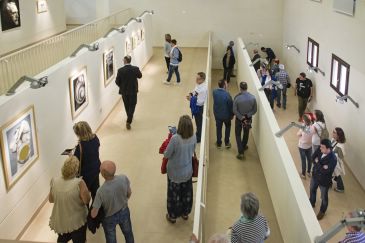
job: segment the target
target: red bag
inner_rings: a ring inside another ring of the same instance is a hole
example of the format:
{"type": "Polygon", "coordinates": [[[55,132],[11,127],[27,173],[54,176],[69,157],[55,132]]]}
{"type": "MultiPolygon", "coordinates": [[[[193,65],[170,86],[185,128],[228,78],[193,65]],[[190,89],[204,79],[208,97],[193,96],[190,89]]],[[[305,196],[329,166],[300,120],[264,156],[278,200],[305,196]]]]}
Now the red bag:
{"type": "Polygon", "coordinates": [[[167,172],[167,167],[168,159],[164,157],[162,160],[161,169],[161,174],[166,174],[167,172]]]}
{"type": "Polygon", "coordinates": [[[199,161],[197,157],[195,151],[194,154],[192,158],[192,164],[193,172],[192,177],[198,177],[199,165],[199,161]]]}

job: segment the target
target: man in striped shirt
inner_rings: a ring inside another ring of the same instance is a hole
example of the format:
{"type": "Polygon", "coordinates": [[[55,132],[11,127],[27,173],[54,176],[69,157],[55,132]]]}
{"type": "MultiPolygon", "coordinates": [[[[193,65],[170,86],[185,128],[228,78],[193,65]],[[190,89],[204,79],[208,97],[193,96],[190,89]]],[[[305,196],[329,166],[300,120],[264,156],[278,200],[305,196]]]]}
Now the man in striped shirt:
{"type": "Polygon", "coordinates": [[[257,198],[253,193],[249,192],[250,193],[243,194],[241,198],[241,209],[242,215],[238,221],[232,226],[231,239],[231,243],[263,243],[267,239],[270,234],[270,230],[266,218],[258,213],[259,207],[259,202],[257,198]]]}
{"type": "MultiPolygon", "coordinates": [[[[346,237],[339,243],[364,243],[365,241],[365,233],[361,231],[361,227],[357,226],[348,226],[348,232],[346,233],[346,237]]],[[[355,212],[351,212],[348,214],[348,218],[353,218],[362,217],[364,216],[360,215],[358,211],[353,211],[355,212]]]]}
{"type": "Polygon", "coordinates": [[[290,79],[288,73],[284,70],[285,68],[283,64],[279,64],[279,73],[278,71],[275,75],[277,80],[278,81],[282,84],[283,88],[277,90],[277,107],[281,108],[281,93],[283,96],[282,104],[284,110],[286,109],[287,95],[287,91],[288,83],[290,83],[290,79]]]}

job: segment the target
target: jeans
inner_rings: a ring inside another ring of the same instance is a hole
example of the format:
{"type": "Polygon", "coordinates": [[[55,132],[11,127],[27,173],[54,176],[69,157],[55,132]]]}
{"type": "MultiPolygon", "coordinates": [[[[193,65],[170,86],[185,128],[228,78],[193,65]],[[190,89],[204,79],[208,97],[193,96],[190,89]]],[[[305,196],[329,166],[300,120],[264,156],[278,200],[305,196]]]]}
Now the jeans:
{"type": "Polygon", "coordinates": [[[306,149],[299,148],[299,150],[302,166],[302,175],[305,175],[307,168],[307,172],[310,173],[311,171],[312,161],[311,163],[312,148],[306,149]]]}
{"type": "Polygon", "coordinates": [[[137,94],[132,94],[134,95],[122,95],[122,97],[125,109],[127,116],[127,123],[132,123],[133,117],[135,110],[135,109],[137,102],[137,94]]]}
{"type": "Polygon", "coordinates": [[[334,179],[336,182],[337,186],[336,186],[338,190],[344,190],[344,185],[341,175],[337,176],[335,176],[334,179]]]}
{"type": "Polygon", "coordinates": [[[239,119],[236,118],[235,123],[235,134],[238,151],[239,154],[244,154],[244,149],[246,146],[248,142],[249,134],[249,128],[243,128],[242,123],[239,119]],[[242,129],[243,131],[243,137],[241,137],[242,129]]]}
{"type": "Polygon", "coordinates": [[[233,72],[233,68],[224,68],[224,75],[223,79],[227,81],[228,83],[230,82],[230,78],[233,72]]]}
{"type": "Polygon", "coordinates": [[[117,242],[116,237],[116,225],[119,225],[123,233],[125,240],[126,243],[134,243],[134,239],[131,222],[130,217],[130,212],[128,207],[122,209],[116,213],[103,219],[102,223],[104,230],[106,241],[106,243],[115,243],[117,242]]]}
{"type": "Polygon", "coordinates": [[[180,81],[180,76],[178,68],[178,66],[172,65],[170,64],[169,68],[167,81],[170,82],[171,78],[172,78],[172,74],[175,72],[177,80],[177,83],[181,82],[180,81]]]}
{"type": "Polygon", "coordinates": [[[303,118],[302,117],[306,109],[308,101],[308,98],[303,98],[299,96],[298,97],[298,110],[299,118],[303,118]]]}
{"type": "Polygon", "coordinates": [[[319,182],[313,177],[311,178],[310,187],[310,202],[312,206],[313,207],[314,207],[316,202],[316,197],[317,189],[319,186],[321,193],[321,201],[320,212],[325,213],[327,209],[328,205],[328,193],[329,187],[327,187],[319,185],[319,182]]]}
{"type": "Polygon", "coordinates": [[[313,154],[319,149],[320,145],[313,145],[312,143],[312,154],[313,154]]]}
{"type": "Polygon", "coordinates": [[[203,116],[204,106],[200,106],[200,108],[199,113],[194,116],[195,121],[196,125],[196,135],[197,143],[200,143],[201,139],[201,135],[202,127],[203,116]]]}
{"type": "Polygon", "coordinates": [[[217,145],[221,145],[222,143],[222,132],[223,122],[225,126],[225,138],[224,140],[226,145],[229,144],[230,140],[230,133],[231,125],[231,121],[230,119],[224,120],[216,119],[216,127],[217,141],[217,145]]]}
{"type": "Polygon", "coordinates": [[[265,88],[264,91],[267,98],[270,104],[270,106],[273,110],[274,106],[274,101],[272,97],[272,92],[269,88],[265,88]]]}
{"type": "Polygon", "coordinates": [[[282,103],[284,109],[286,109],[287,95],[287,89],[286,85],[283,85],[283,89],[279,89],[278,87],[277,92],[277,105],[280,106],[281,106],[281,95],[283,96],[282,103]]]}

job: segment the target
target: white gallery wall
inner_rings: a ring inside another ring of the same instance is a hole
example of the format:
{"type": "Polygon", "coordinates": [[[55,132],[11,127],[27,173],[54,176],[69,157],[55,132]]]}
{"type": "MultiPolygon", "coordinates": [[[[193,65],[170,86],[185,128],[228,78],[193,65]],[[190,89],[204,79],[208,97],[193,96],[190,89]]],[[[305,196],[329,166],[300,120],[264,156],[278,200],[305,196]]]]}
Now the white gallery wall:
{"type": "Polygon", "coordinates": [[[48,8],[48,12],[37,13],[37,0],[19,0],[20,15],[21,27],[16,28],[5,31],[0,30],[0,55],[7,53],[14,50],[56,34],[66,30],[66,26],[64,6],[64,1],[56,0],[47,0],[48,8]]]}
{"type": "MultiPolygon", "coordinates": [[[[309,106],[311,110],[318,109],[323,111],[330,134],[335,127],[340,127],[344,129],[347,138],[346,145],[346,162],[361,184],[365,189],[365,153],[363,152],[365,141],[365,129],[362,127],[365,122],[365,99],[363,94],[365,89],[365,67],[364,56],[365,52],[363,48],[365,37],[365,1],[356,1],[355,17],[352,17],[332,11],[333,0],[317,2],[308,0],[284,0],[283,43],[294,44],[302,51],[299,54],[293,50],[283,50],[286,66],[294,83],[299,73],[307,70],[306,58],[307,42],[308,36],[319,43],[319,58],[318,67],[325,72],[325,77],[318,73],[311,74],[307,72],[309,78],[313,81],[314,87],[314,100],[309,106]],[[340,104],[335,101],[337,93],[330,86],[332,53],[338,56],[350,65],[350,71],[349,80],[348,93],[360,106],[359,110],[350,101],[344,104],[340,104]]],[[[344,178],[346,186],[346,175],[344,178]]]]}
{"type": "Polygon", "coordinates": [[[282,11],[283,9],[282,0],[228,0],[224,1],[220,0],[188,0],[184,1],[174,0],[169,1],[161,0],[150,1],[146,0],[140,1],[127,0],[123,1],[117,0],[110,0],[110,9],[113,10],[125,8],[131,8],[137,13],[146,10],[154,10],[156,14],[153,21],[154,29],[153,42],[154,46],[163,46],[165,33],[170,33],[173,38],[177,39],[178,45],[185,47],[207,47],[206,41],[209,31],[213,31],[213,68],[222,68],[222,59],[227,45],[230,40],[234,40],[239,36],[244,37],[245,43],[252,42],[258,42],[264,46],[269,45],[280,56],[282,49],[282,11]]]}
{"type": "Polygon", "coordinates": [[[126,32],[122,34],[115,32],[111,33],[108,38],[99,39],[100,46],[98,51],[91,52],[86,49],[81,50],[75,58],[68,58],[39,74],[37,78],[47,75],[49,83],[43,88],[34,90],[29,88],[29,83],[22,85],[14,96],[0,96],[0,127],[32,104],[34,106],[39,148],[39,158],[28,170],[11,189],[7,191],[4,180],[3,168],[0,169],[0,239],[15,239],[19,234],[48,195],[50,178],[60,175],[60,169],[65,159],[60,153],[65,149],[74,147],[77,143],[72,127],[75,122],[82,120],[88,121],[94,131],[98,128],[120,98],[117,87],[114,82],[116,77],[105,88],[104,83],[103,54],[112,48],[114,49],[115,74],[122,65],[122,60],[125,55],[125,40],[143,26],[145,30],[145,39],[131,53],[133,65],[137,65],[141,68],[145,65],[153,54],[151,34],[152,34],[152,15],[145,14],[142,23],[132,22],[128,25],[126,32]],[[70,104],[69,83],[69,78],[85,66],[87,71],[89,103],[76,119],[72,120],[70,104]]]}
{"type": "MultiPolygon", "coordinates": [[[[85,24],[95,20],[101,18],[108,16],[110,11],[109,6],[109,1],[103,0],[64,0],[66,17],[66,24],[85,24]]],[[[115,9],[110,12],[116,11],[115,9]]]]}

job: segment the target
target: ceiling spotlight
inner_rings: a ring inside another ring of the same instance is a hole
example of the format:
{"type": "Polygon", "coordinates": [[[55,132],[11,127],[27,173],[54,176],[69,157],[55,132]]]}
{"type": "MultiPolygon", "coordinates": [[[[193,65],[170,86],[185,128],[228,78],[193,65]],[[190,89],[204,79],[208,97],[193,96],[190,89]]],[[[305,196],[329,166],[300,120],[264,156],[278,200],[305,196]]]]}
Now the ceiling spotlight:
{"type": "Polygon", "coordinates": [[[299,53],[300,53],[300,50],[294,45],[285,45],[285,46],[289,51],[292,47],[293,48],[299,53]]]}
{"type": "Polygon", "coordinates": [[[37,89],[45,86],[48,82],[48,78],[49,77],[45,76],[39,79],[35,79],[31,77],[27,76],[23,76],[7,91],[6,95],[9,96],[14,95],[16,90],[23,82],[28,81],[30,82],[30,88],[35,89],[37,89]]]}
{"type": "Polygon", "coordinates": [[[336,96],[336,102],[341,103],[339,104],[343,104],[348,101],[346,100],[348,99],[358,108],[359,108],[359,104],[352,99],[349,95],[345,95],[343,96],[336,96]]]}
{"type": "Polygon", "coordinates": [[[126,26],[122,26],[119,30],[119,28],[111,28],[104,36],[104,38],[107,38],[111,32],[116,31],[120,33],[124,33],[126,29],[126,26]]]}
{"type": "Polygon", "coordinates": [[[142,18],[141,17],[137,17],[136,19],[135,17],[136,22],[141,23],[142,22],[142,18]]]}
{"type": "Polygon", "coordinates": [[[84,48],[88,48],[89,51],[97,51],[99,48],[99,43],[97,42],[91,45],[83,44],[82,44],[69,56],[71,57],[75,57],[80,50],[84,48]]]}
{"type": "Polygon", "coordinates": [[[311,74],[313,71],[318,72],[316,71],[320,72],[323,76],[325,76],[325,72],[320,69],[321,68],[310,66],[309,65],[307,69],[311,74]]]}
{"type": "Polygon", "coordinates": [[[305,133],[309,134],[310,132],[310,126],[306,126],[301,124],[294,123],[296,122],[292,122],[290,123],[285,127],[281,129],[276,133],[275,134],[276,137],[280,137],[283,136],[284,133],[293,127],[296,127],[302,129],[305,133]]]}
{"type": "Polygon", "coordinates": [[[266,66],[268,63],[268,61],[264,58],[259,58],[257,59],[248,66],[255,66],[253,65],[257,63],[260,62],[261,62],[265,64],[266,66]]]}

